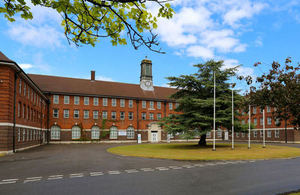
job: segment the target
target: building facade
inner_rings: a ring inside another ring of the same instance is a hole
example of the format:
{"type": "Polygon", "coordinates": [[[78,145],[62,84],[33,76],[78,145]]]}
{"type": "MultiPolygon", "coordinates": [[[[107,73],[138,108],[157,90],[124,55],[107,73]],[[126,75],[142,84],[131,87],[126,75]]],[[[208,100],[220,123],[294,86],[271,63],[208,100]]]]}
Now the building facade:
{"type": "Polygon", "coordinates": [[[46,134],[47,130],[48,104],[48,99],[41,90],[21,68],[16,63],[9,59],[0,52],[0,151],[5,151],[10,152],[28,148],[45,143],[47,138],[46,134]]]}
{"type": "Polygon", "coordinates": [[[1,53],[0,62],[1,96],[0,117],[0,151],[13,151],[30,147],[45,143],[47,141],[54,143],[79,142],[85,141],[98,142],[136,142],[139,134],[141,140],[145,142],[158,142],[167,139],[167,135],[162,130],[158,123],[160,119],[173,113],[177,105],[175,101],[169,98],[177,90],[170,88],[153,86],[152,73],[152,62],[146,59],[141,62],[141,66],[140,85],[133,84],[103,81],[95,80],[95,71],[91,71],[91,79],[82,79],[52,76],[29,74],[24,73],[20,67],[14,62],[1,53]]]}
{"type": "MultiPolygon", "coordinates": [[[[135,142],[139,140],[146,142],[159,142],[167,139],[167,135],[157,122],[162,118],[175,113],[175,108],[179,105],[169,97],[175,93],[177,89],[154,86],[152,76],[152,62],[147,59],[142,60],[141,65],[140,84],[133,84],[103,81],[95,80],[95,71],[91,71],[91,79],[82,79],[52,76],[31,74],[27,74],[13,61],[0,52],[0,152],[12,152],[44,144],[48,142],[54,143],[83,142],[135,142]]],[[[266,141],[284,141],[286,136],[289,142],[300,142],[300,134],[292,126],[288,125],[287,135],[284,130],[284,124],[277,125],[272,116],[272,109],[267,107],[265,119],[266,141]]],[[[251,140],[262,141],[262,113],[259,108],[251,107],[251,122],[256,127],[251,132],[251,140]]],[[[216,139],[230,139],[231,135],[220,130],[216,135],[216,139]]],[[[236,140],[247,140],[247,133],[238,132],[234,135],[236,140]]],[[[242,123],[247,123],[248,115],[244,113],[240,118],[242,123]]],[[[206,138],[212,138],[210,131],[206,138]]]]}

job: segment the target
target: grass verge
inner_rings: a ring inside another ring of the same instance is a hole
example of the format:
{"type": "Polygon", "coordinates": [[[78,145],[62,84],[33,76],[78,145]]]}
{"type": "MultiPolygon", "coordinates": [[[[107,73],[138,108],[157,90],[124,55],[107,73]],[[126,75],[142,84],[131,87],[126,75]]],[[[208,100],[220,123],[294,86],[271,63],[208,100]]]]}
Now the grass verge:
{"type": "Polygon", "coordinates": [[[261,147],[263,146],[255,144],[251,145],[251,149],[247,149],[247,144],[236,144],[234,150],[231,149],[231,144],[218,143],[216,146],[216,151],[212,151],[212,145],[210,144],[206,147],[199,147],[194,143],[179,143],[175,144],[152,144],[130,145],[114,147],[108,149],[107,151],[111,153],[119,155],[132,156],[151,158],[173,159],[182,160],[239,160],[262,159],[266,159],[285,158],[296,157],[300,156],[300,149],[291,147],[267,145],[266,149],[261,147]]]}

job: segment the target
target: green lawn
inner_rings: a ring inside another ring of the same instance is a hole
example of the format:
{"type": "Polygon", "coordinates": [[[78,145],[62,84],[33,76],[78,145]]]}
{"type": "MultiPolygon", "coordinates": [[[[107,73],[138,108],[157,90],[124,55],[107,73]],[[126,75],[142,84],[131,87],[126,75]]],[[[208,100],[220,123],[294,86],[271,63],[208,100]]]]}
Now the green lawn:
{"type": "Polygon", "coordinates": [[[247,148],[247,144],[235,144],[235,150],[231,150],[231,144],[218,143],[216,146],[216,151],[212,151],[212,145],[210,144],[206,147],[199,147],[194,143],[177,143],[175,144],[151,144],[129,145],[109,148],[107,151],[111,153],[120,155],[153,158],[173,159],[184,160],[236,160],[259,159],[286,158],[291,157],[296,157],[300,156],[300,149],[291,147],[279,146],[273,146],[267,145],[267,148],[262,148],[262,145],[253,144],[250,149],[247,148]]]}

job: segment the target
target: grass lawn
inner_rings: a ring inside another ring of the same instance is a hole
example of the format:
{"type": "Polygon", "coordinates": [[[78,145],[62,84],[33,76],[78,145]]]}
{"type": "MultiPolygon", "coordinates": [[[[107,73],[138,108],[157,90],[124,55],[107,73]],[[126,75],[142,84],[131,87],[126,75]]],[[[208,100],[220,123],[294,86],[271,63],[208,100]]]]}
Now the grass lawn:
{"type": "Polygon", "coordinates": [[[235,150],[231,150],[231,144],[219,143],[216,146],[216,151],[212,151],[212,144],[210,144],[206,147],[199,147],[194,143],[179,143],[171,144],[151,144],[129,145],[109,148],[107,151],[111,153],[119,155],[132,156],[152,158],[173,159],[184,160],[236,160],[259,159],[266,159],[281,158],[296,157],[300,156],[300,149],[291,147],[281,146],[273,146],[267,145],[266,148],[262,148],[262,145],[252,144],[250,149],[247,148],[247,144],[235,144],[235,150]]]}

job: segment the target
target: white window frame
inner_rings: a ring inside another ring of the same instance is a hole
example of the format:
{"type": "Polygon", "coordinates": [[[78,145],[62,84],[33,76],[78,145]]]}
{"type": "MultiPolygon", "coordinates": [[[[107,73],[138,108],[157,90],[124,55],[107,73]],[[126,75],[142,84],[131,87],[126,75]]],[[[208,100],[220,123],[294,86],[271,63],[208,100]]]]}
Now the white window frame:
{"type": "Polygon", "coordinates": [[[255,126],[256,124],[257,126],[257,119],[255,117],[253,122],[255,126]]]}
{"type": "Polygon", "coordinates": [[[265,107],[267,108],[267,113],[270,113],[271,111],[271,107],[269,106],[265,107]]]}
{"type": "Polygon", "coordinates": [[[111,105],[112,107],[116,107],[117,105],[117,99],[116,98],[112,98],[111,101],[111,105]]]}
{"type": "Polygon", "coordinates": [[[70,102],[70,96],[64,96],[64,104],[69,104],[70,102]]]}
{"type": "Polygon", "coordinates": [[[80,97],[78,96],[74,96],[74,105],[79,105],[80,103],[80,97]]]}
{"type": "Polygon", "coordinates": [[[134,139],[135,135],[134,128],[131,126],[127,128],[126,131],[127,139],[134,139]]]}
{"type": "Polygon", "coordinates": [[[22,81],[20,77],[19,82],[19,94],[22,94],[22,81]]]}
{"type": "Polygon", "coordinates": [[[179,106],[179,103],[177,101],[175,104],[175,105],[176,110],[179,106]]]}
{"type": "Polygon", "coordinates": [[[98,110],[94,110],[93,113],[93,119],[98,119],[99,117],[99,111],[98,110]]]}
{"type": "Polygon", "coordinates": [[[120,107],[125,107],[125,99],[120,99],[120,107]]]}
{"type": "Polygon", "coordinates": [[[272,118],[271,117],[267,117],[267,123],[268,125],[272,125],[272,118]]]}
{"type": "Polygon", "coordinates": [[[59,126],[55,125],[53,125],[50,129],[51,134],[50,137],[51,135],[50,139],[53,140],[60,140],[60,138],[61,130],[59,126]]]}
{"type": "Polygon", "coordinates": [[[53,104],[59,104],[59,95],[53,95],[53,104]]]}
{"type": "Polygon", "coordinates": [[[104,98],[102,99],[103,103],[102,101],[103,105],[104,106],[108,106],[108,98],[104,98]]]}
{"type": "Polygon", "coordinates": [[[26,136],[26,131],[27,130],[23,129],[23,133],[22,140],[24,143],[26,136]]]}
{"type": "Polygon", "coordinates": [[[145,112],[143,112],[141,116],[142,116],[142,120],[147,120],[147,117],[145,112]]]}
{"type": "Polygon", "coordinates": [[[64,112],[63,115],[64,118],[69,118],[69,109],[64,109],[63,112],[64,112]]]}
{"type": "Polygon", "coordinates": [[[18,128],[18,142],[22,141],[21,140],[21,134],[20,136],[21,132],[20,133],[21,129],[19,128],[18,128]]]}
{"type": "Polygon", "coordinates": [[[89,110],[84,110],[84,119],[89,119],[89,110]]]}
{"type": "Polygon", "coordinates": [[[275,138],[279,138],[280,136],[280,132],[277,128],[275,131],[275,138]]]}
{"type": "Polygon", "coordinates": [[[146,108],[147,107],[146,102],[147,101],[142,101],[142,108],[146,108]]]}
{"type": "Polygon", "coordinates": [[[94,139],[99,139],[100,137],[100,128],[97,126],[93,126],[91,129],[91,139],[96,140],[94,139]]]}
{"type": "Polygon", "coordinates": [[[89,105],[89,97],[84,97],[84,105],[89,105]]]}
{"type": "Polygon", "coordinates": [[[93,104],[94,106],[98,106],[99,104],[99,98],[98,97],[94,97],[93,100],[93,104]]]}
{"type": "Polygon", "coordinates": [[[157,102],[157,109],[161,109],[161,102],[157,102]]]}
{"type": "Polygon", "coordinates": [[[80,115],[80,111],[78,109],[74,109],[73,114],[74,119],[79,119],[80,115]],[[78,115],[77,117],[75,116],[78,115]]]}
{"type": "Polygon", "coordinates": [[[112,126],[110,129],[110,139],[118,139],[118,130],[116,126],[112,126]]]}
{"type": "Polygon", "coordinates": [[[112,120],[116,120],[117,119],[117,115],[115,111],[112,111],[111,114],[111,118],[112,120]]]}
{"type": "Polygon", "coordinates": [[[81,128],[78,126],[73,126],[71,130],[72,132],[72,139],[80,139],[81,135],[81,128]]]}
{"type": "Polygon", "coordinates": [[[162,117],[161,113],[157,113],[157,120],[160,120],[162,117]]]}
{"type": "Polygon", "coordinates": [[[252,109],[252,113],[255,114],[257,113],[257,109],[256,106],[253,106],[252,109]]]}
{"type": "Polygon", "coordinates": [[[134,116],[133,112],[129,112],[128,114],[128,118],[129,120],[133,120],[133,116],[134,116]]]}
{"type": "Polygon", "coordinates": [[[107,119],[107,111],[102,111],[102,119],[107,119]]]}
{"type": "Polygon", "coordinates": [[[120,120],[125,120],[125,112],[121,111],[120,114],[120,120]]]}
{"type": "Polygon", "coordinates": [[[270,138],[272,137],[272,131],[271,130],[267,130],[267,137],[270,138]]]}
{"type": "Polygon", "coordinates": [[[169,110],[173,110],[173,103],[171,101],[169,104],[169,110]]]}
{"type": "Polygon", "coordinates": [[[129,103],[129,108],[133,108],[133,100],[129,100],[128,105],[129,103]]]}
{"type": "Polygon", "coordinates": [[[59,109],[54,108],[53,111],[53,118],[59,118],[59,109]],[[57,117],[55,117],[55,111],[57,111],[57,117]]]}
{"type": "Polygon", "coordinates": [[[152,120],[154,120],[154,114],[152,113],[149,114],[149,119],[152,120]]]}
{"type": "Polygon", "coordinates": [[[255,130],[253,130],[253,137],[255,137],[256,139],[257,135],[257,131],[255,130]]]}
{"type": "Polygon", "coordinates": [[[154,109],[154,101],[150,101],[149,103],[150,109],[154,109]]]}

